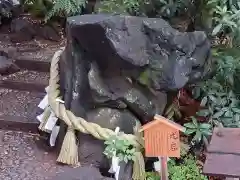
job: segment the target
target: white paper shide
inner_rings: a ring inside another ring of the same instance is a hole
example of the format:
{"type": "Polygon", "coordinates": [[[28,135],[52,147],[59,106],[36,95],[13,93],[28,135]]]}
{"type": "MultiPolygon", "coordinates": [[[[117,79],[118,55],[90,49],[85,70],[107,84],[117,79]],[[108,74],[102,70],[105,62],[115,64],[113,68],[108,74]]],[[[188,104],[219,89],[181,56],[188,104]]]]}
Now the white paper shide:
{"type": "MultiPolygon", "coordinates": [[[[39,104],[38,107],[43,110],[46,110],[44,109],[48,108],[50,109],[50,114],[48,118],[47,116],[47,120],[44,126],[44,128],[46,131],[51,133],[50,137],[49,142],[51,146],[55,146],[55,144],[60,128],[60,126],[56,126],[56,123],[58,119],[53,111],[51,111],[51,109],[52,108],[49,108],[48,97],[48,95],[47,93],[39,104]]],[[[44,118],[44,111],[43,113],[39,115],[36,117],[39,122],[41,123],[43,118],[44,118]]],[[[49,87],[47,87],[45,88],[46,92],[48,91],[49,87]]],[[[64,101],[61,101],[61,103],[64,103],[64,101]]],[[[57,99],[56,101],[58,101],[57,99]]]]}

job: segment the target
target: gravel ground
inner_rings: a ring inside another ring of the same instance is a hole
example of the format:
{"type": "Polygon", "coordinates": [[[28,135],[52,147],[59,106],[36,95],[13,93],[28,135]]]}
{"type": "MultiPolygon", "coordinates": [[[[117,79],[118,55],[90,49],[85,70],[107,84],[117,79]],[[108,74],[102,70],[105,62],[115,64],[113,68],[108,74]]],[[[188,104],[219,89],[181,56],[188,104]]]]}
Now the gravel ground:
{"type": "Polygon", "coordinates": [[[3,180],[115,180],[111,178],[103,177],[98,170],[92,167],[86,167],[82,166],[77,168],[73,168],[69,166],[63,166],[56,163],[57,156],[55,150],[43,145],[44,143],[38,134],[33,134],[14,131],[2,131],[1,129],[0,134],[0,179],[3,180]]]}
{"type": "Polygon", "coordinates": [[[46,180],[51,178],[58,173],[63,172],[63,166],[57,165],[56,162],[56,157],[55,153],[51,152],[44,151],[43,149],[39,149],[38,143],[40,140],[38,135],[29,134],[20,132],[6,131],[0,131],[0,179],[3,180],[46,180]]]}
{"type": "Polygon", "coordinates": [[[41,110],[37,107],[39,103],[42,99],[44,97],[44,93],[29,92],[25,91],[21,91],[6,89],[0,89],[0,100],[1,98],[0,105],[0,115],[6,115],[10,116],[23,117],[23,119],[26,119],[30,121],[36,121],[36,114],[40,114],[41,110]]]}

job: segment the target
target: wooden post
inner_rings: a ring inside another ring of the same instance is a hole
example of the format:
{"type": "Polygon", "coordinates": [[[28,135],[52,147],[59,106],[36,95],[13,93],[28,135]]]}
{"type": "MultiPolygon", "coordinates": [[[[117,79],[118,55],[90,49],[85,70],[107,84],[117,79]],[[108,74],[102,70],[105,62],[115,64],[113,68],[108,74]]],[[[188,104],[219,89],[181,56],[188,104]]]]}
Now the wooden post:
{"type": "Polygon", "coordinates": [[[161,180],[168,180],[168,172],[167,161],[167,157],[160,157],[161,167],[161,173],[160,171],[161,180]]]}

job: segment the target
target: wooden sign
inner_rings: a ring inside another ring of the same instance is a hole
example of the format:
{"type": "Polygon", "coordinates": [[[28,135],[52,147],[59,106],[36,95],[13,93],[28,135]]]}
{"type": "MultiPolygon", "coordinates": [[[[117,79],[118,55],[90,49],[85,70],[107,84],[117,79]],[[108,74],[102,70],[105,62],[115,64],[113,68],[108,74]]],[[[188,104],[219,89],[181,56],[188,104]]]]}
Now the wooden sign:
{"type": "Polygon", "coordinates": [[[161,180],[168,180],[167,165],[167,157],[180,157],[180,138],[179,131],[185,131],[185,128],[174,122],[169,120],[164,117],[159,115],[155,115],[153,121],[147,124],[142,127],[141,131],[144,131],[145,153],[145,157],[159,157],[159,159],[161,163],[161,170],[160,172],[161,180]]]}
{"type": "Polygon", "coordinates": [[[180,138],[179,131],[183,131],[186,129],[185,128],[176,123],[165,118],[159,115],[154,116],[154,121],[151,122],[147,124],[142,127],[141,131],[144,131],[145,152],[146,157],[157,157],[161,156],[172,157],[180,157],[180,138]]]}

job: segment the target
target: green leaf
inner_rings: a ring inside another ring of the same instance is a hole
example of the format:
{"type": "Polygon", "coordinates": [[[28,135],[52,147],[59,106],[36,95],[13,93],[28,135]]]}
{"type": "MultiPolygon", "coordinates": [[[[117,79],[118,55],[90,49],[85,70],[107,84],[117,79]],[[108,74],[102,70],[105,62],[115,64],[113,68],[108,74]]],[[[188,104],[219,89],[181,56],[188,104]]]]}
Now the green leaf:
{"type": "Polygon", "coordinates": [[[201,110],[198,112],[197,113],[198,117],[199,116],[207,117],[210,113],[208,109],[204,109],[202,110],[201,110]]]}
{"type": "Polygon", "coordinates": [[[217,98],[212,95],[209,95],[209,99],[214,102],[217,102],[217,98]]]}
{"type": "Polygon", "coordinates": [[[124,159],[124,155],[122,153],[118,153],[120,154],[117,154],[117,156],[119,159],[119,161],[123,161],[124,159]]]}
{"type": "Polygon", "coordinates": [[[221,117],[220,119],[224,124],[229,123],[232,121],[232,118],[226,117],[221,117]]]}
{"type": "Polygon", "coordinates": [[[193,124],[197,127],[198,125],[197,119],[196,118],[192,116],[191,119],[193,124]]]}
{"type": "Polygon", "coordinates": [[[201,102],[200,106],[204,107],[207,103],[208,102],[208,98],[206,97],[204,97],[201,102]]]}
{"type": "Polygon", "coordinates": [[[239,114],[235,114],[234,117],[234,121],[236,122],[240,122],[240,115],[239,114]]]}
{"type": "Polygon", "coordinates": [[[198,130],[196,129],[186,129],[185,133],[186,135],[190,135],[196,132],[198,130]]]}
{"type": "Polygon", "coordinates": [[[186,123],[185,122],[184,127],[192,129],[194,129],[198,127],[193,123],[186,123]]]}
{"type": "Polygon", "coordinates": [[[217,35],[219,33],[223,26],[223,24],[219,24],[213,29],[212,34],[213,36],[217,35]]]}
{"type": "Polygon", "coordinates": [[[233,117],[233,112],[229,110],[226,112],[225,113],[225,117],[233,117]]]}
{"type": "Polygon", "coordinates": [[[197,131],[193,139],[193,141],[200,142],[202,138],[202,135],[200,131],[197,131]]]}
{"type": "Polygon", "coordinates": [[[201,93],[201,91],[199,87],[195,87],[192,91],[192,93],[195,99],[198,99],[200,97],[201,93]]]}
{"type": "Polygon", "coordinates": [[[141,83],[148,86],[149,84],[150,71],[147,69],[141,73],[139,79],[138,79],[140,83],[141,83]]]}
{"type": "Polygon", "coordinates": [[[225,107],[220,110],[224,112],[225,112],[230,108],[227,107],[225,107]]]}
{"type": "Polygon", "coordinates": [[[130,151],[131,154],[134,154],[136,151],[135,147],[134,149],[133,147],[130,151]]]}
{"type": "Polygon", "coordinates": [[[212,135],[212,132],[209,130],[204,130],[203,129],[202,134],[209,136],[212,135]]]}
{"type": "Polygon", "coordinates": [[[221,116],[226,112],[224,111],[221,111],[217,112],[211,117],[215,119],[220,117],[221,116]]]}
{"type": "Polygon", "coordinates": [[[211,128],[211,124],[206,123],[202,123],[202,125],[201,123],[199,127],[202,129],[210,129],[211,128]]]}
{"type": "Polygon", "coordinates": [[[232,108],[232,111],[236,113],[240,114],[240,109],[238,108],[232,108]]]}

